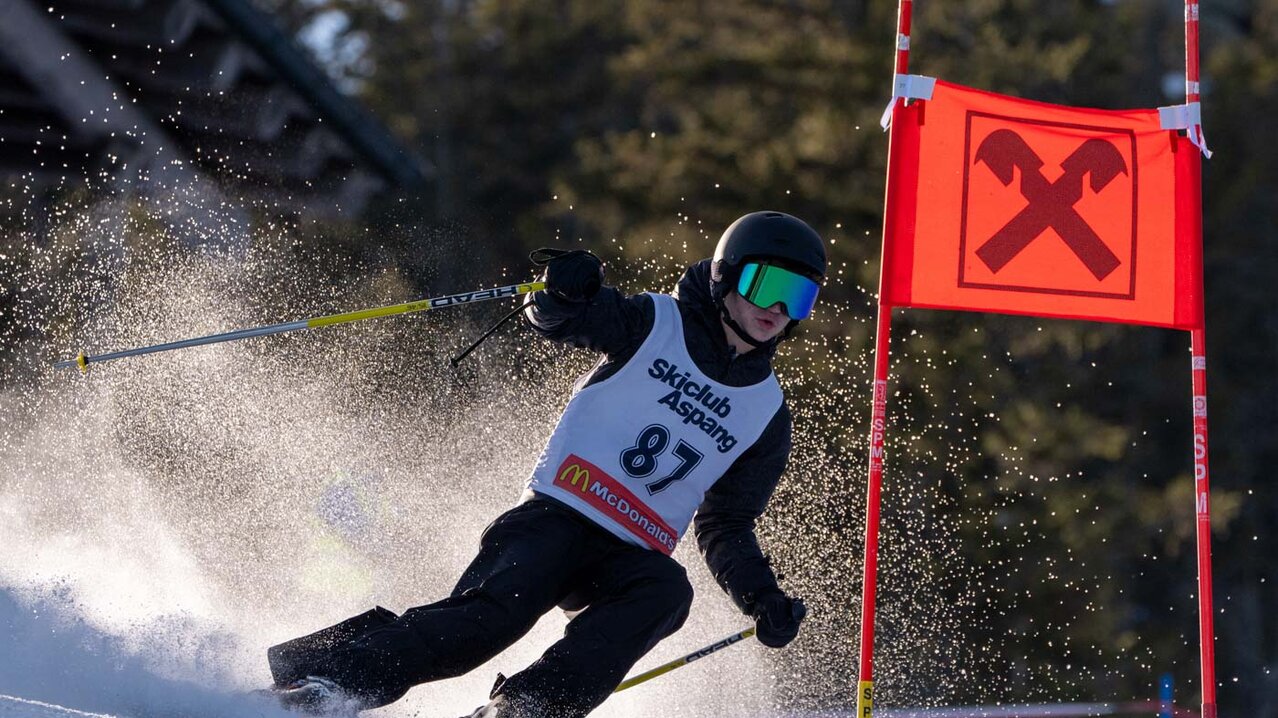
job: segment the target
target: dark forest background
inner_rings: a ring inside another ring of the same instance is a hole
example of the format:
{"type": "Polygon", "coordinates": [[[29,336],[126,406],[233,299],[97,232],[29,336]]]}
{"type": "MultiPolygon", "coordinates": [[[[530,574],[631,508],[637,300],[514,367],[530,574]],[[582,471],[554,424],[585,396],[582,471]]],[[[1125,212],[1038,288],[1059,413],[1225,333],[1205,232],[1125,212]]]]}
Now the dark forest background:
{"type": "MultiPolygon", "coordinates": [[[[305,229],[355,258],[361,272],[392,265],[405,277],[455,272],[454,290],[503,272],[526,277],[525,253],[537,246],[584,246],[606,259],[613,279],[632,291],[667,289],[638,282],[709,252],[725,226],[744,212],[773,208],[803,217],[827,238],[838,277],[822,294],[829,311],[808,323],[789,361],[799,432],[814,436],[795,456],[819,464],[776,498],[782,522],[764,525],[764,540],[802,592],[836,580],[841,586],[811,625],[850,639],[776,659],[822,679],[830,692],[803,701],[849,704],[854,676],[871,347],[887,142],[877,123],[890,93],[897,3],[882,0],[260,0],[331,75],[437,171],[427,190],[383,197],[359,222],[305,229]],[[439,257],[421,247],[442,233],[463,239],[468,255],[423,268],[439,257]],[[848,509],[811,505],[818,480],[843,485],[848,509]],[[805,535],[781,530],[806,516],[828,528],[805,535]]],[[[967,569],[886,562],[883,590],[890,602],[928,581],[955,605],[944,646],[962,646],[962,677],[947,676],[932,699],[952,704],[1005,700],[1152,699],[1159,674],[1174,672],[1182,706],[1197,703],[1198,656],[1188,334],[1118,325],[901,310],[895,316],[890,436],[884,495],[886,521],[904,520],[911,537],[885,527],[884,556],[925,547],[933,529],[967,569]]],[[[1203,124],[1215,158],[1204,162],[1206,294],[1218,675],[1222,716],[1278,718],[1278,494],[1272,468],[1278,460],[1278,118],[1278,0],[1213,0],[1202,5],[1203,124]]],[[[917,0],[910,71],[1041,101],[1110,109],[1183,103],[1183,3],[1172,0],[917,0]]],[[[893,638],[923,616],[887,612],[880,617],[881,656],[909,671],[910,658],[894,652],[893,638]]],[[[889,684],[924,683],[931,678],[895,676],[889,684]]],[[[943,674],[945,654],[923,662],[943,674]]],[[[876,699],[893,705],[891,684],[876,699]]]]}
{"type": "MultiPolygon", "coordinates": [[[[801,215],[832,240],[832,259],[852,277],[827,289],[826,299],[863,312],[855,321],[825,321],[806,331],[850,356],[864,357],[871,341],[864,290],[876,286],[886,139],[876,125],[889,91],[897,3],[835,0],[685,2],[681,0],[274,0],[269,4],[338,79],[439,170],[433,191],[411,202],[386,205],[369,222],[432,221],[470,236],[481,264],[514,264],[530,246],[582,242],[623,272],[628,260],[662,259],[668,248],[688,245],[708,254],[722,227],[746,211],[768,207],[801,215]]],[[[1005,567],[962,640],[971,647],[998,638],[1001,656],[947,697],[956,703],[990,698],[977,687],[991,679],[1012,686],[1013,697],[1051,697],[1044,675],[1107,676],[1056,698],[1152,697],[1154,674],[1174,670],[1188,705],[1198,677],[1187,335],[1177,332],[1121,326],[920,312],[898,312],[895,334],[912,338],[911,352],[948,356],[944,372],[899,360],[894,376],[894,432],[909,441],[889,455],[886,502],[908,481],[939,487],[936,521],[958,525],[969,562],[1005,567]],[[974,448],[957,461],[931,461],[960,439],[974,448]],[[1056,625],[1067,645],[1040,640],[1037,627],[1056,625]],[[1035,528],[991,541],[989,526],[1035,528]],[[995,516],[992,522],[963,522],[964,516],[995,516]],[[954,433],[969,421],[977,437],[954,433]],[[961,390],[963,407],[944,405],[961,390]]],[[[1220,0],[1201,7],[1205,127],[1215,158],[1205,163],[1205,234],[1218,655],[1223,716],[1278,716],[1278,500],[1271,469],[1278,457],[1278,145],[1271,136],[1278,100],[1278,0],[1220,0]]],[[[1032,99],[1101,108],[1150,107],[1183,101],[1183,4],[1172,0],[923,2],[916,2],[911,71],[1032,99]]],[[[854,644],[825,667],[851,685],[854,644]]],[[[846,440],[860,451],[866,414],[860,413],[846,440]]],[[[842,466],[862,495],[864,462],[842,466]]],[[[856,582],[859,536],[854,556],[838,568],[856,582]]],[[[846,517],[848,536],[858,536],[861,513],[846,517]]],[[[848,401],[869,403],[866,385],[848,393],[848,401]]],[[[784,552],[792,565],[821,551],[784,552]]]]}

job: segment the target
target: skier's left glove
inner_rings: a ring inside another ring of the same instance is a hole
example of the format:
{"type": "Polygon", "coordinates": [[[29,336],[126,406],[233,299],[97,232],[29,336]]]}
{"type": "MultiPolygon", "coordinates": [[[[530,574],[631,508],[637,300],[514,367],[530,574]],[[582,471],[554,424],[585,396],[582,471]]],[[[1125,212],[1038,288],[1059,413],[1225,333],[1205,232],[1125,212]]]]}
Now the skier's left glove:
{"type": "Polygon", "coordinates": [[[536,264],[545,266],[544,280],[548,291],[564,300],[575,303],[587,302],[597,294],[602,285],[604,274],[602,261],[592,253],[582,249],[569,250],[542,248],[530,253],[530,260],[536,264]]]}
{"type": "Polygon", "coordinates": [[[792,599],[779,590],[775,590],[756,597],[752,614],[756,622],[756,634],[760,642],[771,648],[781,648],[791,642],[798,634],[800,624],[808,611],[802,599],[792,599]]]}

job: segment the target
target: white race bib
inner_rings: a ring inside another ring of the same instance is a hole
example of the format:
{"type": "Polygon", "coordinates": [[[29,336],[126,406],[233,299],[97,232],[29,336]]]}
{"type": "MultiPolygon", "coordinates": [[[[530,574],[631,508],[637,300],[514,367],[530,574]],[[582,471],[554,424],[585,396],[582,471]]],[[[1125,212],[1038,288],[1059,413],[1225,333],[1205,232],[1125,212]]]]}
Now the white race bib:
{"type": "Polygon", "coordinates": [[[693,362],[684,343],[682,320],[674,297],[651,293],[655,311],[653,328],[635,355],[613,376],[574,393],[529,479],[527,488],[565,503],[624,540],[668,554],[672,553],[708,490],[747,448],[755,443],[781,406],[783,395],[773,373],[756,385],[729,387],[707,377],[693,362]]]}

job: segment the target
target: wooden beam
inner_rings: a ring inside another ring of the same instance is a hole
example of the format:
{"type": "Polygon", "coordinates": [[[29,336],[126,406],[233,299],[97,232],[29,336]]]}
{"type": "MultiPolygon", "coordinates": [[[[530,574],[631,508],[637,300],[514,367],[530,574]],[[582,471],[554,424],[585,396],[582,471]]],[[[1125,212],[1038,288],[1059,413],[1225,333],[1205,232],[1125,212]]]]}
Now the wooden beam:
{"type": "MultiPolygon", "coordinates": [[[[109,79],[105,71],[58,27],[55,17],[30,0],[8,0],[0,27],[0,55],[55,109],[74,137],[88,141],[132,146],[132,153],[122,158],[124,169],[114,174],[117,185],[126,192],[134,192],[159,206],[176,230],[187,236],[186,228],[211,222],[223,224],[228,213],[243,214],[239,209],[231,209],[219,189],[195,168],[173,137],[130,102],[130,94],[109,79]]],[[[247,235],[242,233],[236,242],[247,243],[247,235]]],[[[246,230],[250,225],[246,220],[237,224],[246,230]]]]}

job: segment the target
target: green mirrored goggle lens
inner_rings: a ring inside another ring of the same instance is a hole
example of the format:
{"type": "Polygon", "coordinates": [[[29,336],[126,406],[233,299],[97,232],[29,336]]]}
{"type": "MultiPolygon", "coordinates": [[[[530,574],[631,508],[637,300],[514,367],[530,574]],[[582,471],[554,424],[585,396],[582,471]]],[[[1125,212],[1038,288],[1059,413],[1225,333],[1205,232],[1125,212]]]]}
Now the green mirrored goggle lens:
{"type": "Polygon", "coordinates": [[[808,277],[774,265],[751,262],[744,264],[737,287],[738,294],[756,306],[763,308],[771,307],[779,302],[784,306],[786,314],[792,319],[798,320],[807,318],[813,309],[820,286],[808,277]]]}

